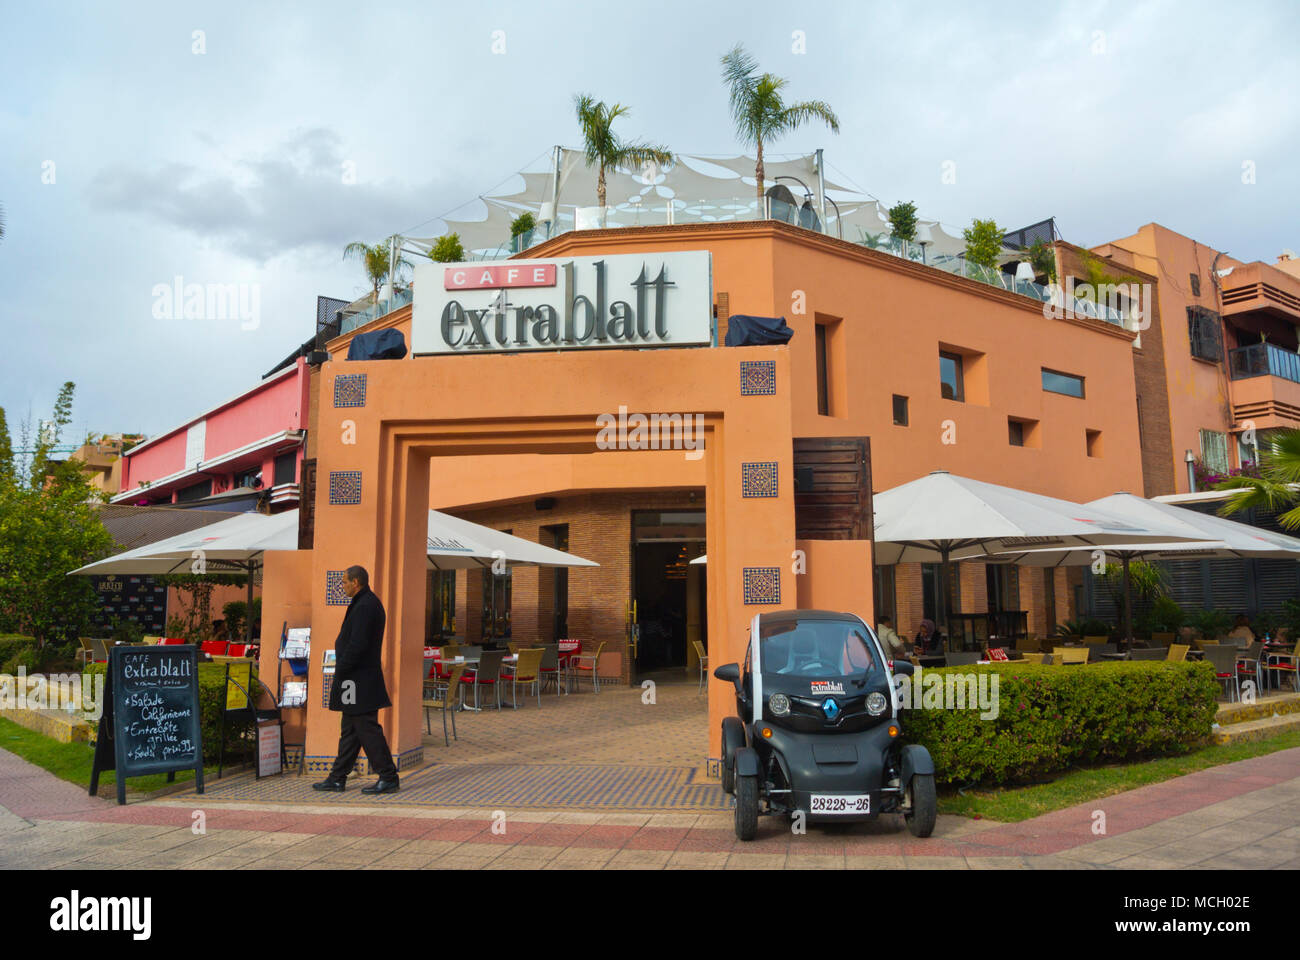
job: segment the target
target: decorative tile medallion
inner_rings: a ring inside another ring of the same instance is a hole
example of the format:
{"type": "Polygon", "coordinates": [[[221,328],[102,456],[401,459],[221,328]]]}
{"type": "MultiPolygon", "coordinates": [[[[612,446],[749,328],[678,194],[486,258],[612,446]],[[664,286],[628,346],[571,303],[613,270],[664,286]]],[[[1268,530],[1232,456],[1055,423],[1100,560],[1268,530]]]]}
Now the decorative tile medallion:
{"type": "Polygon", "coordinates": [[[778,462],[742,462],[742,498],[774,498],[778,496],[778,462]]]}
{"type": "Polygon", "coordinates": [[[333,681],[333,673],[324,673],[322,677],[322,708],[328,710],[333,681]]]}
{"type": "Polygon", "coordinates": [[[334,505],[355,505],[361,503],[362,483],[362,471],[331,471],[329,475],[329,504],[334,505]]]}
{"type": "Polygon", "coordinates": [[[344,579],[346,574],[346,570],[331,570],[327,572],[326,591],[326,605],[340,605],[345,606],[350,604],[350,599],[343,590],[344,579]]]}
{"type": "Polygon", "coordinates": [[[780,604],[780,567],[744,567],[743,572],[744,604],[780,604]]]}
{"type": "Polygon", "coordinates": [[[366,403],[366,374],[336,375],[334,382],[334,407],[364,407],[366,403]]]}
{"type": "Polygon", "coordinates": [[[775,373],[775,361],[740,361],[740,391],[742,396],[767,395],[772,395],[776,393],[775,373]]]}

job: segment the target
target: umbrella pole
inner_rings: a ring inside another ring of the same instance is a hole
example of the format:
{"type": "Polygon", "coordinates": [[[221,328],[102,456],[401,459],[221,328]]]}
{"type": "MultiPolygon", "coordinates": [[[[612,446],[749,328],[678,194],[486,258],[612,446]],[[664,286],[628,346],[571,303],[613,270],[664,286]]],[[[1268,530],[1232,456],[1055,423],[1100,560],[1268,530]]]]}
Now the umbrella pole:
{"type": "Polygon", "coordinates": [[[250,561],[248,571],[246,613],[246,634],[245,641],[248,645],[252,643],[253,595],[255,561],[250,561]]]}
{"type": "Polygon", "coordinates": [[[949,577],[950,547],[943,547],[940,573],[941,587],[941,616],[944,630],[947,635],[947,642],[950,648],[952,643],[950,624],[950,591],[949,577]]]}
{"type": "Polygon", "coordinates": [[[1130,574],[1130,558],[1128,554],[1124,554],[1122,558],[1124,614],[1123,634],[1124,650],[1126,651],[1131,648],[1132,640],[1132,620],[1130,574]]]}

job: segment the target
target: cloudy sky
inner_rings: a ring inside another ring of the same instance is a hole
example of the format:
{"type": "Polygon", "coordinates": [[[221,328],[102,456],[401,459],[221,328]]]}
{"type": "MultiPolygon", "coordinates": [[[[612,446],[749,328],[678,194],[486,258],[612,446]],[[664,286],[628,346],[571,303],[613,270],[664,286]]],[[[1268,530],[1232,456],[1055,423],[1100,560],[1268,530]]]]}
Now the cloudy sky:
{"type": "Polygon", "coordinates": [[[313,332],[316,295],[353,298],[368,288],[358,264],[340,259],[344,244],[400,232],[437,233],[435,217],[462,209],[559,144],[578,146],[571,96],[580,90],[633,108],[619,132],[699,155],[736,153],[717,59],[742,41],[765,69],[789,78],[791,97],[826,99],[841,117],[840,135],[812,126],[769,148],[783,154],[824,147],[832,171],[886,202],[914,199],[923,214],[957,228],[980,216],[1014,228],[1054,215],[1065,238],[1087,246],[1124,236],[1154,220],[1243,259],[1272,261],[1285,246],[1300,249],[1300,56],[1300,6],[1293,2],[847,3],[742,2],[529,3],[21,3],[3,0],[4,78],[0,85],[0,199],[6,222],[0,249],[0,402],[12,422],[47,414],[61,381],[78,383],[73,440],[88,431],[156,433],[250,386],[313,332]],[[183,283],[247,284],[258,291],[259,322],[156,316],[155,286],[183,283]],[[956,183],[940,178],[946,162],[955,163],[956,183]]]}

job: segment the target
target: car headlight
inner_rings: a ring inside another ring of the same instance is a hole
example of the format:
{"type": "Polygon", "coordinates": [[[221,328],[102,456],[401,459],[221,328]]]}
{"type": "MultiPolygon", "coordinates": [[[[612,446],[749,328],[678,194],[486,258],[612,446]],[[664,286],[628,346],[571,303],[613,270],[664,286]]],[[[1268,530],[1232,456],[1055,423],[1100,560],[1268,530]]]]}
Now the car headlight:
{"type": "Polygon", "coordinates": [[[866,700],[866,707],[869,713],[873,716],[879,716],[885,712],[888,706],[888,700],[881,692],[874,692],[869,694],[866,700]]]}
{"type": "Polygon", "coordinates": [[[776,693],[769,698],[769,708],[774,716],[785,716],[789,714],[790,710],[790,705],[788,697],[784,694],[776,693]]]}

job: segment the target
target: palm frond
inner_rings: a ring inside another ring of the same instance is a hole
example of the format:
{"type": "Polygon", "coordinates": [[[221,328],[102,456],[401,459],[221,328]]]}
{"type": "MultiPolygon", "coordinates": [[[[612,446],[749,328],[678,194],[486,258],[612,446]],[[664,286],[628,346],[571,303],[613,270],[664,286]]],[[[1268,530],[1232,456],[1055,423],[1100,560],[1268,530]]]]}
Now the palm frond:
{"type": "Polygon", "coordinates": [[[782,111],[780,117],[783,129],[793,130],[812,120],[823,120],[833,133],[839,133],[839,121],[829,104],[823,101],[806,101],[786,106],[782,111]]]}
{"type": "Polygon", "coordinates": [[[750,113],[756,84],[754,75],[758,69],[757,61],[745,51],[743,45],[739,44],[721,58],[724,82],[729,86],[729,105],[733,121],[739,131],[750,113]]]}
{"type": "Polygon", "coordinates": [[[1285,484],[1279,484],[1269,479],[1246,477],[1233,477],[1214,484],[1214,489],[1239,491],[1227,500],[1217,512],[1221,516],[1228,516],[1246,509],[1261,508],[1274,512],[1295,502],[1295,492],[1285,484]]]}

